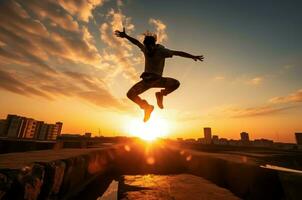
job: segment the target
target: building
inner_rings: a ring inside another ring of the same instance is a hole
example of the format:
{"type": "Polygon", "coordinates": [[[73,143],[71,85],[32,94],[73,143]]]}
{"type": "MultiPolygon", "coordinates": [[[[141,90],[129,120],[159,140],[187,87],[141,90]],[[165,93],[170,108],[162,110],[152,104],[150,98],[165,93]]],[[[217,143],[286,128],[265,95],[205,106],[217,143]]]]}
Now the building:
{"type": "Polygon", "coordinates": [[[262,138],[260,139],[256,139],[253,141],[253,145],[255,146],[262,147],[269,147],[273,146],[274,143],[273,140],[270,140],[262,138]]]}
{"type": "Polygon", "coordinates": [[[213,144],[219,144],[219,136],[218,135],[214,135],[213,134],[212,139],[213,144]]]}
{"type": "Polygon", "coordinates": [[[6,120],[8,124],[7,131],[7,137],[16,138],[18,138],[21,134],[22,130],[21,130],[23,125],[24,119],[25,118],[15,115],[10,115],[9,113],[6,120]]]}
{"type": "Polygon", "coordinates": [[[41,128],[44,123],[43,121],[36,121],[36,126],[34,135],[34,139],[39,139],[39,135],[41,130],[41,128]]]}
{"type": "Polygon", "coordinates": [[[228,139],[224,138],[219,138],[219,144],[222,145],[228,145],[228,139]]]}
{"type": "Polygon", "coordinates": [[[249,134],[246,132],[242,132],[240,133],[241,141],[245,142],[249,142],[249,134]]]}
{"type": "Polygon", "coordinates": [[[241,144],[242,143],[238,140],[230,139],[228,142],[229,145],[234,146],[240,146],[241,144]]]}
{"type": "Polygon", "coordinates": [[[0,120],[0,137],[6,137],[7,135],[7,123],[5,119],[1,119],[3,120],[0,120]]]}
{"type": "Polygon", "coordinates": [[[56,131],[57,129],[56,136],[57,136],[61,135],[63,124],[62,122],[56,122],[56,131]]]}
{"type": "Polygon", "coordinates": [[[48,128],[47,129],[46,140],[52,140],[53,136],[53,133],[55,126],[54,124],[47,124],[48,128]]]}
{"type": "Polygon", "coordinates": [[[199,143],[204,144],[205,142],[204,138],[198,138],[197,141],[199,143]]]}
{"type": "Polygon", "coordinates": [[[47,136],[47,140],[56,140],[57,136],[60,136],[63,124],[62,122],[56,122],[56,124],[50,124],[48,125],[47,136]]]}
{"type": "Polygon", "coordinates": [[[16,115],[8,114],[6,119],[4,120],[0,120],[0,137],[20,138],[25,139],[51,140],[56,140],[57,136],[61,134],[63,123],[61,122],[57,122],[54,124],[47,124],[42,121],[38,121],[34,119],[20,116],[16,115]]]}
{"type": "Polygon", "coordinates": [[[92,135],[92,133],[88,132],[87,132],[83,135],[86,137],[90,138],[92,135]]]}
{"type": "Polygon", "coordinates": [[[185,142],[193,143],[197,141],[196,140],[192,138],[188,138],[190,139],[185,139],[185,142]]]}
{"type": "Polygon", "coordinates": [[[211,144],[212,142],[212,137],[211,128],[207,127],[205,127],[204,130],[204,134],[205,144],[211,144]]]}
{"type": "Polygon", "coordinates": [[[40,129],[38,133],[37,134],[37,139],[40,140],[46,140],[47,138],[48,128],[48,124],[43,123],[40,125],[40,129]]]}
{"type": "Polygon", "coordinates": [[[37,122],[36,120],[29,118],[25,118],[24,121],[23,126],[21,130],[22,131],[21,133],[21,137],[24,138],[29,139],[33,139],[35,134],[37,122]]]}
{"type": "Polygon", "coordinates": [[[47,137],[51,140],[56,140],[57,137],[61,135],[62,128],[63,124],[62,122],[56,122],[56,124],[54,124],[51,135],[51,137],[47,137]]]}
{"type": "Polygon", "coordinates": [[[296,142],[298,145],[302,145],[302,133],[295,133],[295,136],[296,142]]]}

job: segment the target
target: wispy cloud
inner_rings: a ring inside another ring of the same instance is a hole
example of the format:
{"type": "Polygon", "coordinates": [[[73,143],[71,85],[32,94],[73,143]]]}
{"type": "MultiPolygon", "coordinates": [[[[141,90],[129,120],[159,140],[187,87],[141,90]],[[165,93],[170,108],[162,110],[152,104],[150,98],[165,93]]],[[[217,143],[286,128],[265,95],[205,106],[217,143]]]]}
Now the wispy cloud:
{"type": "Polygon", "coordinates": [[[109,62],[113,62],[115,67],[110,69],[114,70],[108,73],[107,78],[111,78],[115,76],[119,73],[121,73],[127,78],[132,81],[137,80],[137,73],[134,66],[132,55],[132,46],[129,42],[124,39],[118,38],[114,35],[114,30],[121,30],[124,26],[128,33],[134,30],[134,26],[131,22],[131,18],[127,17],[119,10],[117,11],[112,9],[108,12],[107,17],[108,21],[100,25],[99,30],[101,35],[100,36],[101,40],[106,44],[108,48],[104,50],[105,60],[109,62]]]}
{"type": "Polygon", "coordinates": [[[296,103],[301,103],[302,101],[302,89],[299,90],[286,96],[274,97],[269,100],[271,103],[278,104],[296,103]]]}
{"type": "Polygon", "coordinates": [[[0,89],[27,96],[36,96],[50,100],[54,100],[61,96],[79,98],[101,107],[111,107],[121,109],[125,108],[123,101],[115,98],[111,93],[106,83],[100,79],[105,77],[106,72],[102,70],[102,65],[106,66],[106,62],[96,47],[95,40],[85,24],[80,25],[73,14],[82,20],[87,21],[92,11],[97,5],[101,5],[103,1],[77,1],[81,6],[75,11],[66,11],[67,8],[60,6],[64,3],[69,6],[76,1],[60,1],[61,5],[56,1],[49,0],[45,1],[17,1],[9,0],[0,2],[0,17],[4,21],[0,23],[0,65],[1,69],[0,74],[0,89]]]}
{"type": "Polygon", "coordinates": [[[86,22],[90,21],[88,20],[94,17],[93,16],[92,12],[97,6],[101,6],[105,1],[105,0],[65,0],[58,0],[59,4],[66,10],[71,14],[77,16],[79,20],[81,20],[86,22]]]}
{"type": "Polygon", "coordinates": [[[213,80],[218,81],[225,80],[225,77],[223,76],[215,76],[213,79],[213,80]]]}
{"type": "Polygon", "coordinates": [[[157,36],[157,42],[161,43],[167,40],[168,38],[166,31],[166,24],[164,24],[161,20],[157,19],[150,18],[149,21],[150,24],[155,28],[157,36]]]}
{"type": "Polygon", "coordinates": [[[279,113],[287,110],[295,108],[301,106],[302,100],[302,89],[299,90],[286,96],[274,97],[270,99],[262,105],[251,107],[245,108],[241,108],[233,106],[221,109],[219,112],[231,117],[248,117],[261,116],[279,113]]]}
{"type": "Polygon", "coordinates": [[[246,84],[257,86],[262,84],[264,80],[264,78],[262,77],[255,77],[245,82],[248,83],[246,84]]]}
{"type": "Polygon", "coordinates": [[[296,107],[295,105],[277,106],[266,105],[264,106],[255,107],[243,108],[231,108],[225,111],[224,113],[229,113],[227,114],[231,117],[239,118],[244,117],[251,117],[268,115],[278,113],[296,107]]]}
{"type": "MultiPolygon", "coordinates": [[[[138,63],[142,63],[141,57],[133,56],[133,47],[128,41],[115,37],[113,33],[117,29],[121,29],[124,25],[128,33],[132,33],[135,27],[130,18],[122,12],[123,1],[117,1],[117,9],[110,8],[106,14],[95,13],[94,10],[104,4],[107,0],[81,0],[77,1],[69,0],[47,0],[43,1],[37,0],[25,1],[17,0],[0,1],[0,15],[1,19],[0,28],[0,89],[27,96],[38,96],[52,101],[61,96],[81,99],[101,107],[111,107],[125,109],[124,99],[118,99],[111,94],[110,85],[117,75],[122,74],[127,80],[132,82],[138,80],[138,73],[135,68],[138,63]],[[102,23],[98,24],[94,14],[102,18],[102,23]],[[96,27],[91,28],[90,19],[96,27]]],[[[161,41],[166,39],[166,26],[159,20],[153,19],[149,21],[159,33],[161,41]]]]}
{"type": "Polygon", "coordinates": [[[17,79],[15,74],[0,70],[0,88],[16,93],[28,96],[30,96],[34,95],[44,97],[44,98],[51,99],[51,97],[46,93],[42,91],[28,85],[23,82],[22,82],[17,79]]]}

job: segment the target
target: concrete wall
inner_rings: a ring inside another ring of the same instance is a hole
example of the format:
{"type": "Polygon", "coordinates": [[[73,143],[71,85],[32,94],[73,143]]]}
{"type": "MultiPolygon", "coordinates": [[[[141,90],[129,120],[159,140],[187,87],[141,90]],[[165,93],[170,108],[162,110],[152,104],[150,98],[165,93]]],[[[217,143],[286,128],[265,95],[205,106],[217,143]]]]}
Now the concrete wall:
{"type": "MultiPolygon", "coordinates": [[[[17,158],[16,165],[8,164],[9,167],[0,169],[0,199],[12,199],[16,200],[21,199],[28,199],[32,200],[39,199],[68,199],[83,189],[84,187],[101,174],[108,173],[113,168],[112,163],[113,163],[115,148],[105,148],[107,149],[89,150],[77,155],[72,156],[72,150],[68,150],[70,155],[67,157],[58,158],[58,154],[62,154],[63,150],[57,151],[40,151],[40,153],[44,153],[46,155],[41,155],[36,152],[31,152],[27,153],[27,156],[37,157],[38,162],[27,163],[26,160],[21,162],[21,159],[17,158]],[[44,156],[50,158],[48,159],[42,157],[44,156]]],[[[2,159],[2,166],[6,164],[2,159]]]]}
{"type": "Polygon", "coordinates": [[[187,173],[199,176],[207,179],[216,184],[229,190],[239,197],[246,199],[302,199],[302,194],[301,190],[302,182],[302,178],[301,174],[296,174],[277,171],[260,167],[259,163],[244,156],[239,156],[227,154],[223,154],[203,153],[194,151],[172,148],[168,146],[164,146],[147,147],[144,152],[139,145],[129,145],[121,155],[117,155],[114,166],[117,173],[122,174],[146,174],[150,173],[161,174],[168,174],[187,173]]]}
{"type": "Polygon", "coordinates": [[[27,151],[42,150],[51,149],[54,147],[55,143],[56,142],[50,141],[34,141],[30,140],[26,141],[27,140],[19,140],[1,139],[0,137],[0,154],[15,152],[22,152],[27,151]]]}
{"type": "Polygon", "coordinates": [[[15,158],[16,166],[7,165],[6,169],[1,166],[5,166],[4,157],[0,155],[0,199],[68,199],[82,190],[88,184],[99,176],[108,173],[118,176],[124,174],[144,174],[148,173],[161,174],[167,174],[188,173],[200,176],[205,178],[220,186],[227,188],[236,195],[244,199],[301,199],[301,192],[300,192],[302,177],[291,173],[283,173],[273,170],[262,168],[255,162],[237,157],[206,153],[175,149],[169,147],[163,144],[159,144],[147,146],[141,143],[129,143],[122,145],[118,145],[109,148],[95,149],[70,150],[46,151],[44,157],[38,152],[30,152],[23,155],[29,158],[22,162],[15,158]]]}

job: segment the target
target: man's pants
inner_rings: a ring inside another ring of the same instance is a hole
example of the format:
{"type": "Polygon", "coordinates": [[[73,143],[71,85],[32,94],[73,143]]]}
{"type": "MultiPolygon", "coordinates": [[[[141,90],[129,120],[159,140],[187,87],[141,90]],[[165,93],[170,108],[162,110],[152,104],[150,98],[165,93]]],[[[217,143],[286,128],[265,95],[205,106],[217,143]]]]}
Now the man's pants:
{"type": "Polygon", "coordinates": [[[177,89],[179,87],[180,83],[178,80],[172,78],[166,77],[160,77],[154,80],[150,80],[144,79],[134,85],[127,93],[127,97],[133,101],[140,106],[140,108],[144,109],[145,107],[149,105],[146,100],[141,99],[138,95],[139,95],[147,90],[151,88],[165,88],[161,90],[161,94],[165,96],[177,89]]]}

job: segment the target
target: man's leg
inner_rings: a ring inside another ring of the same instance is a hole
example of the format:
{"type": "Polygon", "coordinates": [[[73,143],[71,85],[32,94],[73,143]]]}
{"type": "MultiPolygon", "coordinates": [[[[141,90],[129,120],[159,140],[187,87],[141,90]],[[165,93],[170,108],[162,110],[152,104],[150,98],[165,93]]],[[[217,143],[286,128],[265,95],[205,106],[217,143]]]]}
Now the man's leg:
{"type": "Polygon", "coordinates": [[[144,110],[145,113],[144,118],[144,122],[148,121],[152,112],[154,108],[155,107],[151,105],[145,100],[141,99],[138,95],[144,92],[149,89],[150,89],[150,86],[143,81],[141,81],[137,83],[127,92],[127,97],[134,102],[139,105],[140,108],[144,110]]]}
{"type": "Polygon", "coordinates": [[[160,91],[161,92],[156,92],[157,103],[159,107],[159,108],[163,109],[163,96],[166,96],[175,90],[180,86],[180,82],[177,80],[172,78],[166,77],[162,77],[159,81],[156,87],[162,87],[165,88],[160,91]]]}

